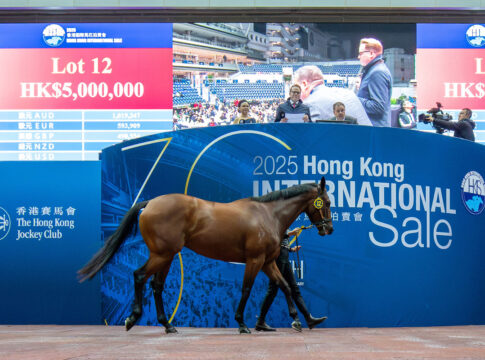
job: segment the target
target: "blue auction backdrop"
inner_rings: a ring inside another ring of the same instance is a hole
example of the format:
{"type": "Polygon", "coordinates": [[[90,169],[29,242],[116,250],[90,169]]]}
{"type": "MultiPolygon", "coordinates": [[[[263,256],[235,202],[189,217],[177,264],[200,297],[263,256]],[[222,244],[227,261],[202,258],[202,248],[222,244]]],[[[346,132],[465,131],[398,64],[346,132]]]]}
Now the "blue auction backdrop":
{"type": "Polygon", "coordinates": [[[81,285],[77,280],[76,273],[100,247],[100,185],[101,179],[100,162],[0,162],[0,270],[0,324],[101,324],[101,303],[99,279],[81,285]]]}
{"type": "MultiPolygon", "coordinates": [[[[301,270],[296,272],[305,301],[314,316],[328,315],[327,327],[362,326],[413,326],[485,324],[485,283],[482,278],[485,272],[484,203],[485,147],[465,140],[401,129],[363,127],[341,124],[257,124],[183,130],[145,137],[109,147],[102,152],[102,231],[105,237],[110,235],[133,203],[169,193],[184,193],[213,201],[228,202],[241,198],[261,195],[296,184],[319,181],[322,175],[327,178],[327,189],[332,202],[334,234],[320,238],[315,229],[304,231],[298,240],[302,248],[298,259],[292,254],[293,263],[299,262],[301,270]]],[[[244,266],[207,259],[185,248],[172,264],[164,292],[165,309],[176,326],[235,327],[234,313],[240,296],[244,266]]],[[[133,298],[133,271],[145,263],[148,253],[140,234],[135,234],[126,241],[112,260],[104,269],[101,276],[102,316],[111,324],[122,324],[130,312],[133,298]]],[[[266,276],[259,274],[246,309],[246,323],[253,327],[268,283],[266,276]]],[[[266,319],[273,326],[289,326],[290,320],[284,299],[280,292],[266,319]]],[[[151,291],[147,284],[144,301],[144,314],[139,324],[156,324],[156,313],[151,291]]],[[[309,221],[302,215],[293,226],[309,225],[309,221]]]]}

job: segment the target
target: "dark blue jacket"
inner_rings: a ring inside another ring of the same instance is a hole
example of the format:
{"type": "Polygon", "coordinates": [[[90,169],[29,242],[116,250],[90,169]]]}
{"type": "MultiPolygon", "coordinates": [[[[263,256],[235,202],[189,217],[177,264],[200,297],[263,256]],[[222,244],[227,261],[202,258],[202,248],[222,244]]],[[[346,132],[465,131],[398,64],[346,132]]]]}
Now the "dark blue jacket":
{"type": "Polygon", "coordinates": [[[361,83],[357,96],[358,96],[373,126],[386,127],[390,127],[390,104],[392,89],[392,78],[389,70],[383,60],[381,54],[363,68],[361,83]]]}
{"type": "Polygon", "coordinates": [[[282,118],[283,118],[288,114],[307,114],[310,121],[311,121],[310,111],[309,106],[305,105],[300,99],[295,108],[294,109],[289,98],[287,101],[279,105],[277,109],[276,114],[275,122],[280,122],[282,118]]]}

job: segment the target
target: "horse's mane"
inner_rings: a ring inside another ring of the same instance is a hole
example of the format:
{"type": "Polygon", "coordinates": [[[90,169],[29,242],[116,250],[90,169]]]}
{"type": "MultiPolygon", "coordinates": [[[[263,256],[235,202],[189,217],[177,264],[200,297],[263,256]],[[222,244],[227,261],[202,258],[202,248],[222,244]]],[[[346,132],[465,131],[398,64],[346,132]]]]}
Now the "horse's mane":
{"type": "Polygon", "coordinates": [[[278,200],[283,199],[291,198],[307,192],[314,188],[318,186],[316,183],[304,183],[306,184],[295,185],[290,187],[286,189],[274,191],[265,195],[257,197],[250,197],[250,200],[260,202],[270,202],[278,200]]]}

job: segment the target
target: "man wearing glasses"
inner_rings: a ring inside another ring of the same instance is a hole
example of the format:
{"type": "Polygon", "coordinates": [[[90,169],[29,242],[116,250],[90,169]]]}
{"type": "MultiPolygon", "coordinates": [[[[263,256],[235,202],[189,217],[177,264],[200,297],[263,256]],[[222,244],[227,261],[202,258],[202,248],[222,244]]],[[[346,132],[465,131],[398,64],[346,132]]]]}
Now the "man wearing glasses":
{"type": "Polygon", "coordinates": [[[383,47],[379,40],[370,38],[363,38],[360,42],[358,58],[363,68],[360,86],[357,94],[373,126],[384,127],[390,127],[390,104],[392,88],[392,78],[389,70],[382,57],[383,47]]]}
{"type": "Polygon", "coordinates": [[[310,111],[309,107],[301,102],[301,87],[297,84],[295,84],[290,87],[290,96],[287,101],[279,105],[277,109],[276,114],[275,122],[291,122],[295,123],[302,122],[311,122],[310,111]]]}
{"type": "Polygon", "coordinates": [[[356,118],[359,125],[372,125],[360,100],[352,90],[348,89],[326,86],[324,76],[320,68],[314,65],[305,65],[296,70],[293,76],[293,81],[301,87],[301,98],[305,104],[309,107],[312,121],[327,120],[331,119],[334,115],[333,110],[333,104],[337,102],[345,103],[347,115],[356,118]]]}

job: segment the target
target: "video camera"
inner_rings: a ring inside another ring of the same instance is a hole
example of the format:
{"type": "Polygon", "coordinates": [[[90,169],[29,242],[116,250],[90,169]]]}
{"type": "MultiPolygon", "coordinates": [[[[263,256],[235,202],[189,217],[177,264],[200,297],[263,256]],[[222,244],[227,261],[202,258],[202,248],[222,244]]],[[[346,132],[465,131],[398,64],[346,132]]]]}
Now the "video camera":
{"type": "MultiPolygon", "coordinates": [[[[441,110],[442,106],[441,102],[436,102],[437,107],[436,108],[432,108],[428,110],[426,114],[420,114],[418,118],[418,121],[427,124],[431,122],[436,119],[438,119],[446,121],[451,121],[452,117],[449,113],[445,113],[441,110]]],[[[435,123],[434,122],[432,126],[436,129],[436,133],[441,134],[446,130],[435,123]]]]}

